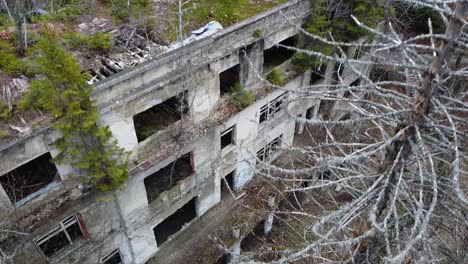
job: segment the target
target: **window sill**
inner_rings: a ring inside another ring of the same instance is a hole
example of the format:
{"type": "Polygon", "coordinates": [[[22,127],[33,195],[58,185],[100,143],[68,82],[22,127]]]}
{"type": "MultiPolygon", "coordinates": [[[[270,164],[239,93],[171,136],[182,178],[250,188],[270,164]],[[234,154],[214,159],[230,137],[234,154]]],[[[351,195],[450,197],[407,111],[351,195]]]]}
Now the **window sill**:
{"type": "Polygon", "coordinates": [[[28,203],[34,199],[38,197],[51,191],[61,184],[61,181],[54,181],[43,188],[35,192],[20,200],[15,203],[14,204],[16,208],[18,208],[28,203]]]}
{"type": "Polygon", "coordinates": [[[236,147],[236,145],[235,144],[232,144],[228,145],[225,147],[221,149],[221,156],[224,156],[232,152],[236,147]]]}

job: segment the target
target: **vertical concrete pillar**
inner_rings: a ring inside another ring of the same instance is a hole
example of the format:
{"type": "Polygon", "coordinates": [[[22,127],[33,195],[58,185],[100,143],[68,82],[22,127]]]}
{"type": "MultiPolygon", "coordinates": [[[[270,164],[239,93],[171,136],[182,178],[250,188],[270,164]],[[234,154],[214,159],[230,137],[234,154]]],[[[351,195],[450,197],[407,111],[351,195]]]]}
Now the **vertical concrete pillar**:
{"type": "Polygon", "coordinates": [[[14,206],[12,202],[10,200],[8,196],[1,185],[0,186],[0,218],[3,218],[2,214],[7,214],[13,210],[14,210],[14,206]]]}
{"type": "MultiPolygon", "coordinates": [[[[305,123],[298,120],[297,122],[296,120],[297,124],[297,134],[302,134],[304,129],[305,123]]],[[[303,118],[303,114],[299,114],[298,117],[299,118],[303,118]]]]}
{"type": "Polygon", "coordinates": [[[264,235],[268,235],[270,232],[272,228],[273,224],[274,216],[275,198],[275,197],[271,195],[268,200],[268,206],[272,209],[271,213],[269,213],[264,222],[264,235]]]}
{"type": "Polygon", "coordinates": [[[253,89],[257,88],[260,84],[258,76],[263,74],[263,54],[264,40],[262,39],[249,45],[245,49],[240,50],[239,54],[240,66],[240,83],[248,89],[253,89]]]}
{"type": "Polygon", "coordinates": [[[241,253],[241,244],[242,240],[239,240],[231,249],[230,258],[230,262],[228,263],[236,263],[236,261],[239,257],[241,253]]]}

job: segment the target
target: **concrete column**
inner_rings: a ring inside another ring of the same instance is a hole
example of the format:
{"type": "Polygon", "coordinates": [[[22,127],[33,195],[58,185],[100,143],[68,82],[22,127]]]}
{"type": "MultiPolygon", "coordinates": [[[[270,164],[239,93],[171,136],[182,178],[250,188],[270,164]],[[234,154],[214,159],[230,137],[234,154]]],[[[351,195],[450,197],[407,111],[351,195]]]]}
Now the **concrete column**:
{"type": "Polygon", "coordinates": [[[263,39],[258,41],[251,44],[244,49],[239,52],[240,68],[240,83],[248,89],[255,89],[260,84],[257,76],[263,74],[263,51],[264,43],[263,39]]]}
{"type": "Polygon", "coordinates": [[[263,232],[265,236],[269,234],[270,233],[272,229],[274,216],[274,212],[271,212],[267,217],[264,222],[264,232],[263,232]]]}
{"type": "Polygon", "coordinates": [[[135,150],[138,145],[137,137],[136,136],[135,129],[132,117],[119,117],[115,116],[113,122],[108,124],[109,128],[112,133],[114,138],[117,139],[118,145],[123,148],[127,151],[133,151],[131,156],[136,156],[135,150]]]}
{"type": "Polygon", "coordinates": [[[240,256],[241,252],[241,244],[242,240],[240,240],[231,248],[230,261],[229,263],[236,263],[236,259],[240,256]]]}
{"type": "Polygon", "coordinates": [[[264,222],[264,235],[268,235],[272,229],[274,217],[275,198],[274,196],[269,196],[268,203],[269,207],[272,209],[271,213],[269,213],[264,222]]]}
{"type": "MultiPolygon", "coordinates": [[[[297,126],[298,126],[297,130],[297,134],[302,134],[304,129],[305,124],[304,122],[296,121],[297,122],[298,122],[297,126]]],[[[303,116],[303,114],[299,114],[298,117],[298,118],[302,118],[303,116]]]]}
{"type": "MultiPolygon", "coordinates": [[[[7,214],[13,210],[14,210],[14,206],[12,202],[10,200],[8,196],[1,185],[0,186],[0,218],[3,218],[3,214],[7,214]]],[[[2,177],[1,175],[0,177],[2,177]]]]}

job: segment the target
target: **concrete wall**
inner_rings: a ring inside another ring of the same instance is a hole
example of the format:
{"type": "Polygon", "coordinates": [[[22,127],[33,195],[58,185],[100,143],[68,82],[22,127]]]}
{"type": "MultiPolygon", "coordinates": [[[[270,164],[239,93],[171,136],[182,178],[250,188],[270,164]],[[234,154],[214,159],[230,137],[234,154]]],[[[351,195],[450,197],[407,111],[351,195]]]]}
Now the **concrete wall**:
{"type": "MultiPolygon", "coordinates": [[[[44,262],[31,240],[48,230],[68,215],[80,213],[89,233],[89,238],[53,257],[49,262],[62,263],[94,263],[112,250],[119,248],[125,263],[142,263],[155,254],[161,245],[157,245],[153,232],[153,228],[193,198],[197,197],[196,210],[199,217],[220,201],[220,178],[235,169],[234,189],[238,190],[254,177],[257,151],[281,134],[284,147],[293,143],[295,121],[291,116],[301,113],[319,102],[308,100],[296,101],[283,109],[267,122],[259,123],[260,108],[284,92],[290,101],[289,92],[310,83],[310,72],[303,74],[288,82],[283,89],[274,91],[260,98],[253,104],[239,112],[227,117],[214,118],[226,107],[225,99],[220,98],[219,73],[240,63],[240,81],[247,89],[254,90],[262,86],[257,76],[263,72],[263,50],[297,33],[295,26],[300,25],[309,11],[309,0],[296,0],[228,28],[214,35],[161,55],[154,60],[116,75],[97,85],[92,98],[98,100],[102,125],[108,125],[120,146],[131,152],[131,178],[111,196],[104,196],[92,190],[84,190],[72,176],[74,171],[68,166],[57,166],[62,182],[57,189],[32,200],[16,211],[24,211],[24,217],[45,204],[49,205],[50,210],[44,210],[47,221],[35,224],[25,243],[28,252],[32,252],[37,263],[44,262]],[[187,90],[189,111],[186,117],[143,141],[138,143],[132,118],[137,114],[187,90]],[[144,179],[189,151],[193,153],[194,173],[169,190],[164,191],[155,201],[148,203],[144,179]],[[235,126],[235,145],[222,150],[220,144],[220,133],[231,126],[235,126]],[[264,37],[256,39],[252,33],[259,28],[264,37]]],[[[1,159],[0,170],[1,175],[46,152],[57,153],[52,144],[59,136],[56,132],[48,130],[41,134],[35,135],[0,150],[1,159]]],[[[8,217],[14,208],[0,187],[0,217],[8,217]]],[[[21,255],[16,263],[23,263],[29,256],[21,255]]]]}

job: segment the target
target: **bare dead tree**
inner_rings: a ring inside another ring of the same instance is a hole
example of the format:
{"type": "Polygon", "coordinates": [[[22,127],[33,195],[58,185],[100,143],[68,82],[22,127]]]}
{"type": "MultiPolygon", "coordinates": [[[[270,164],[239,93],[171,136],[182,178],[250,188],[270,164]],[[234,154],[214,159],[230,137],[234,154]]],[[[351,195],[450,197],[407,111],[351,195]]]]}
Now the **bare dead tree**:
{"type": "MultiPolygon", "coordinates": [[[[374,41],[354,42],[341,42],[309,33],[301,29],[302,34],[325,45],[332,45],[337,52],[333,55],[281,45],[286,48],[328,61],[335,77],[298,90],[289,90],[291,102],[304,99],[334,101],[334,111],[345,111],[346,115],[333,115],[328,119],[318,118],[308,119],[290,114],[298,123],[305,123],[310,132],[309,146],[292,146],[282,149],[283,154],[296,158],[291,164],[272,164],[258,160],[257,173],[269,180],[281,181],[289,186],[285,193],[307,192],[308,200],[321,208],[321,213],[307,211],[297,208],[278,214],[277,218],[304,216],[312,221],[302,221],[301,229],[292,231],[303,235],[303,240],[275,253],[274,263],[324,263],[333,262],[356,263],[467,263],[468,225],[466,192],[468,188],[466,135],[468,107],[466,85],[468,74],[465,55],[468,44],[467,28],[468,2],[435,0],[430,1],[408,0],[397,3],[402,5],[430,8],[444,18],[446,29],[444,34],[434,34],[431,19],[427,21],[429,32],[406,38],[387,20],[381,30],[368,27],[365,22],[353,17],[356,24],[374,35],[374,41]],[[347,81],[349,75],[356,75],[360,81],[355,85],[347,81]],[[330,200],[325,202],[313,193],[319,191],[330,200]],[[356,58],[349,52],[360,48],[361,54],[356,58]],[[334,205],[329,208],[323,205],[329,202],[334,205]],[[339,195],[345,195],[346,199],[340,199],[339,195]],[[369,66],[373,70],[368,74],[369,66]]],[[[262,251],[255,254],[243,256],[235,261],[243,263],[255,263],[262,251]]]]}

